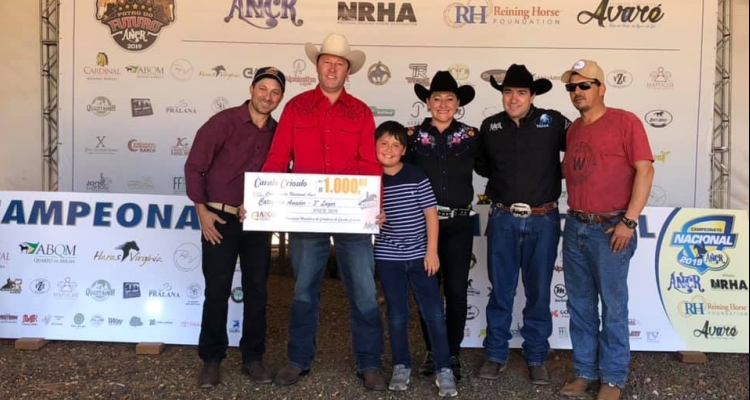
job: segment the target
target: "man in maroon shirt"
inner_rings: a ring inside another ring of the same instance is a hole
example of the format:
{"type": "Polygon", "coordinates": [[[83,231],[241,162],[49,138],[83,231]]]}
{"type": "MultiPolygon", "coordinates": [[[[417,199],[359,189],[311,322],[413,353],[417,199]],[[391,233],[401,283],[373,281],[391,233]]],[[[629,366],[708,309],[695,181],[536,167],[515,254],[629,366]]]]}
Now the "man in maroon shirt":
{"type": "Polygon", "coordinates": [[[206,286],[198,353],[204,363],[199,378],[199,387],[210,388],[220,383],[220,362],[225,358],[228,345],[227,328],[228,301],[238,255],[240,260],[242,296],[233,294],[234,301],[243,301],[243,322],[240,348],[243,364],[242,369],[254,383],[271,383],[273,374],[264,366],[262,358],[265,351],[267,289],[266,284],[270,267],[271,249],[271,232],[244,232],[239,217],[239,208],[243,200],[244,173],[259,171],[266,159],[277,125],[271,114],[282,100],[285,87],[285,75],[273,66],[257,69],[250,88],[251,98],[239,106],[226,109],[213,116],[198,130],[185,165],[185,173],[188,197],[195,203],[202,231],[202,267],[206,286]]]}
{"type": "Polygon", "coordinates": [[[561,388],[561,394],[571,397],[585,397],[588,388],[594,381],[601,380],[598,400],[619,400],[627,378],[630,359],[627,280],[630,260],[636,248],[637,237],[635,231],[640,214],[647,202],[654,174],[653,156],[645,129],[639,118],[631,112],[605,106],[604,99],[606,89],[603,71],[595,61],[580,60],[561,76],[573,105],[581,114],[568,129],[563,168],[568,194],[569,209],[563,233],[563,267],[570,319],[570,330],[576,379],[561,388]],[[602,301],[601,324],[598,305],[602,301]]]}
{"type": "MultiPolygon", "coordinates": [[[[365,60],[364,53],[357,50],[351,51],[345,36],[330,34],[322,44],[320,50],[312,43],[307,43],[305,47],[308,58],[315,63],[319,82],[318,86],[293,98],[286,104],[263,172],[285,172],[293,160],[293,173],[381,175],[382,169],[375,156],[374,119],[369,107],[346,92],[344,86],[347,76],[360,70],[365,60]]],[[[359,375],[369,390],[385,390],[386,384],[380,372],[383,343],[383,330],[376,296],[372,236],[364,234],[289,233],[290,255],[295,278],[294,298],[291,305],[288,350],[289,364],[276,375],[275,382],[281,385],[295,385],[301,376],[309,372],[316,350],[315,344],[319,319],[319,296],[330,245],[330,238],[333,236],[341,278],[349,298],[352,341],[359,375]]]]}

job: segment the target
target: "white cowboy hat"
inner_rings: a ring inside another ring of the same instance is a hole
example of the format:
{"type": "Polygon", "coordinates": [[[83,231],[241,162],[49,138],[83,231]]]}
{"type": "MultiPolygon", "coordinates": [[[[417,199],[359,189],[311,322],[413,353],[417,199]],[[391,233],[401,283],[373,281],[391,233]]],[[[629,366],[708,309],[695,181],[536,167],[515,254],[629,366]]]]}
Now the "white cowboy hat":
{"type": "Polygon", "coordinates": [[[338,56],[346,59],[349,63],[350,74],[354,74],[361,69],[365,62],[366,57],[363,51],[357,50],[351,50],[347,40],[342,34],[330,33],[323,42],[319,51],[315,44],[309,42],[305,44],[305,51],[307,56],[313,63],[317,64],[318,57],[322,54],[328,54],[338,56]]]}

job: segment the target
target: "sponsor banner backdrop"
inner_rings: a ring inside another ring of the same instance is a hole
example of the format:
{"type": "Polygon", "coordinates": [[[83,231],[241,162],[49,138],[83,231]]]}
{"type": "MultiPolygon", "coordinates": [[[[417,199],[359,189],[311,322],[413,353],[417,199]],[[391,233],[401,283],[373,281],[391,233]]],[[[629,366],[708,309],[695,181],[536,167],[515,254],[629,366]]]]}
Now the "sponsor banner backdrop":
{"type": "MultiPolygon", "coordinates": [[[[330,31],[346,34],[353,48],[365,51],[367,59],[363,69],[350,77],[345,87],[372,107],[377,123],[390,119],[414,125],[430,114],[412,92],[415,82],[427,86],[437,70],[449,70],[460,83],[474,86],[478,94],[473,103],[459,112],[459,119],[473,126],[502,109],[500,94],[488,84],[490,75],[501,81],[510,63],[525,64],[535,75],[553,80],[554,90],[535,99],[536,106],[558,109],[573,120],[577,115],[559,79],[562,72],[581,58],[597,60],[606,72],[607,104],[634,112],[645,123],[656,161],[656,179],[649,206],[700,207],[708,204],[710,142],[713,112],[711,91],[713,86],[716,2],[706,1],[619,2],[607,0],[535,1],[463,0],[420,0],[393,2],[300,0],[292,1],[228,0],[204,1],[170,0],[80,0],[62,4],[60,42],[60,189],[69,191],[155,194],[184,194],[183,166],[197,128],[218,111],[241,103],[248,95],[249,82],[258,66],[275,65],[287,75],[288,83],[284,101],[275,114],[279,116],[285,101],[317,84],[315,65],[305,56],[304,42],[319,44],[330,31]]],[[[483,180],[476,178],[477,193],[484,190],[483,180]]]]}
{"type": "MultiPolygon", "coordinates": [[[[200,329],[204,284],[201,268],[201,248],[199,224],[193,205],[180,196],[142,195],[127,196],[92,193],[0,192],[0,323],[0,338],[43,337],[48,339],[129,342],[153,341],[180,344],[196,344],[200,329]]],[[[236,273],[230,300],[228,329],[234,329],[242,314],[238,301],[242,300],[239,277],[236,273]]],[[[240,336],[236,328],[230,335],[230,342],[237,346],[240,336]]]]}
{"type": "MultiPolygon", "coordinates": [[[[692,350],[708,352],[747,353],[750,339],[748,285],[750,274],[747,267],[750,250],[748,239],[748,215],[746,211],[648,207],[639,219],[637,251],[631,261],[628,280],[630,344],[633,351],[665,351],[692,350]]],[[[486,319],[484,312],[491,289],[487,276],[485,227],[488,206],[477,206],[481,228],[476,233],[468,290],[468,314],[463,347],[481,347],[486,333],[486,319]]],[[[569,318],[560,243],[560,255],[555,264],[551,289],[551,310],[554,331],[549,339],[552,348],[570,349],[569,318]]],[[[521,348],[522,340],[520,333],[523,322],[522,311],[525,303],[523,287],[519,279],[513,311],[511,348],[521,348]]]]}
{"type": "MultiPolygon", "coordinates": [[[[112,194],[21,192],[0,192],[0,338],[43,337],[48,339],[129,342],[155,341],[178,344],[197,344],[200,327],[204,285],[200,267],[201,248],[199,225],[193,206],[181,196],[132,195],[126,200],[112,194]]],[[[744,212],[672,208],[647,208],[639,220],[639,243],[629,273],[631,349],[649,351],[695,350],[710,352],[748,352],[748,279],[748,214],[744,212]]],[[[488,207],[478,205],[477,228],[470,274],[464,347],[482,347],[486,324],[485,309],[491,289],[487,277],[485,225],[488,207]]],[[[569,324],[562,264],[558,258],[553,276],[551,310],[554,327],[550,342],[553,348],[570,348],[569,324]]],[[[242,325],[240,273],[236,270],[229,301],[228,331],[231,346],[238,345],[242,325]]],[[[511,346],[520,348],[524,291],[519,284],[514,309],[511,346]]]]}

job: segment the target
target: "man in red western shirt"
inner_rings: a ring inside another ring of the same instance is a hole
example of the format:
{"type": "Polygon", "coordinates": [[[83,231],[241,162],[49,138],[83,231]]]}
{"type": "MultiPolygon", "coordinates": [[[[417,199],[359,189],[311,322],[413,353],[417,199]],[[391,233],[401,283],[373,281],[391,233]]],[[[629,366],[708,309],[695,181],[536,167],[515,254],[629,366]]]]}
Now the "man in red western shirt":
{"type": "MultiPolygon", "coordinates": [[[[263,172],[286,172],[290,163],[293,173],[381,175],[382,169],[375,155],[374,131],[375,125],[372,112],[364,103],[347,93],[344,87],[347,76],[360,70],[365,60],[364,52],[350,49],[347,39],[339,34],[329,34],[319,49],[310,42],[305,47],[308,58],[316,64],[319,83],[316,87],[291,99],[284,108],[268,158],[263,167],[263,172]]],[[[385,390],[386,384],[380,372],[383,343],[383,330],[376,296],[372,236],[367,234],[289,233],[290,255],[295,278],[295,288],[290,315],[288,351],[289,364],[276,375],[275,382],[281,385],[292,385],[309,372],[316,352],[315,343],[319,318],[319,294],[329,253],[330,239],[332,235],[342,280],[349,298],[352,340],[359,375],[369,390],[385,390]]]]}

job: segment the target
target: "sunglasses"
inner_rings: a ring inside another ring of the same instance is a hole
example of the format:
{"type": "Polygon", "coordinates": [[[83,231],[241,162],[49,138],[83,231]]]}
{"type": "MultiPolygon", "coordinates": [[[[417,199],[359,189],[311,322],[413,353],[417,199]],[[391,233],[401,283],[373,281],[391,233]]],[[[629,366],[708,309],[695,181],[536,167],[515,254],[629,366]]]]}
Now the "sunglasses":
{"type": "Polygon", "coordinates": [[[592,81],[587,81],[576,83],[571,83],[565,84],[565,88],[567,92],[574,92],[577,88],[583,91],[587,91],[587,90],[591,89],[592,85],[599,85],[600,83],[596,80],[592,81]]]}

